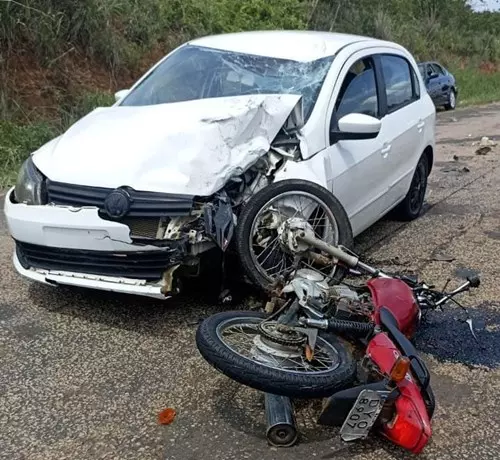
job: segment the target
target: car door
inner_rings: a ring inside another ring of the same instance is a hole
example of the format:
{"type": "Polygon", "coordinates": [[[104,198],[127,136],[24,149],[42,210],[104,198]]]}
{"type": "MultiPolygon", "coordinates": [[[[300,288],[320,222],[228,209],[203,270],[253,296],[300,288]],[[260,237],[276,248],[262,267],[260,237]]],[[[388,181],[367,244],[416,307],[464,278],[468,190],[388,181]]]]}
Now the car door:
{"type": "Polygon", "coordinates": [[[383,166],[388,187],[383,206],[384,214],[402,200],[409,188],[417,162],[424,149],[424,130],[426,123],[432,122],[427,117],[426,112],[423,108],[417,71],[405,56],[398,54],[379,54],[376,58],[376,65],[380,67],[384,89],[382,109],[383,113],[383,131],[379,134],[384,138],[386,145],[386,151],[382,156],[384,162],[383,166]]]}
{"type": "Polygon", "coordinates": [[[427,90],[432,99],[436,104],[440,103],[441,96],[440,91],[440,87],[436,70],[433,68],[432,64],[426,64],[426,71],[424,79],[426,83],[427,90]]]}
{"type": "Polygon", "coordinates": [[[445,71],[440,65],[436,63],[432,63],[433,71],[439,76],[435,80],[436,82],[437,92],[439,96],[439,103],[447,103],[450,86],[450,82],[448,77],[445,71]]]}
{"type": "MultiPolygon", "coordinates": [[[[383,196],[386,191],[386,183],[382,167],[382,153],[384,149],[384,144],[378,135],[375,139],[359,140],[341,140],[337,141],[330,139],[330,144],[326,151],[326,165],[330,188],[344,206],[350,219],[354,234],[358,234],[379,219],[382,209],[383,196]]],[[[356,53],[346,60],[338,77],[334,87],[327,115],[328,132],[337,129],[338,121],[341,117],[350,113],[362,113],[376,117],[380,117],[379,94],[373,58],[365,51],[356,53]]]]}

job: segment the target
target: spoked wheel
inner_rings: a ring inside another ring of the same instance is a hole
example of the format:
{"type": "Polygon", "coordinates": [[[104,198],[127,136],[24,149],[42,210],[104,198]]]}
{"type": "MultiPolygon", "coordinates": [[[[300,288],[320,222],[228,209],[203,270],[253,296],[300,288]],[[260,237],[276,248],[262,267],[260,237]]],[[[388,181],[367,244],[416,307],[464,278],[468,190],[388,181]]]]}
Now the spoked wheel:
{"type": "Polygon", "coordinates": [[[208,362],[221,372],[238,382],[267,393],[300,398],[319,398],[327,396],[352,383],[355,373],[355,363],[344,342],[336,336],[328,334],[319,334],[313,356],[309,362],[305,355],[305,347],[306,337],[295,330],[284,327],[275,322],[263,322],[264,314],[253,312],[224,312],[212,316],[203,321],[197,330],[196,341],[199,351],[208,362]]]}
{"type": "Polygon", "coordinates": [[[281,277],[294,269],[307,268],[316,271],[326,278],[330,284],[339,282],[346,274],[346,270],[336,265],[332,265],[329,259],[317,251],[313,251],[297,260],[296,254],[289,251],[283,243],[283,230],[286,222],[291,220],[298,221],[309,229],[314,231],[315,235],[327,243],[351,247],[353,240],[351,226],[345,210],[337,199],[326,189],[310,182],[299,180],[286,180],[269,185],[260,191],[249,200],[240,216],[237,231],[237,244],[242,265],[250,279],[258,286],[265,290],[281,277]]]}

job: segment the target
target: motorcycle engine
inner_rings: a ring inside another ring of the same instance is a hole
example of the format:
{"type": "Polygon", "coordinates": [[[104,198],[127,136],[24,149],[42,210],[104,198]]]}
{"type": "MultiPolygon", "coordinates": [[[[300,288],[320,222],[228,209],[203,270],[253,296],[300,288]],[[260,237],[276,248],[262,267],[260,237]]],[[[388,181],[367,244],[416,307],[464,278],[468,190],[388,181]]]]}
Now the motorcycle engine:
{"type": "Polygon", "coordinates": [[[325,313],[330,305],[329,292],[329,287],[324,278],[320,273],[310,269],[299,269],[292,280],[287,284],[283,290],[283,292],[295,292],[299,301],[302,306],[311,308],[321,313],[325,313]]]}
{"type": "Polygon", "coordinates": [[[299,300],[300,305],[307,309],[316,311],[320,316],[325,315],[351,319],[355,316],[361,316],[365,317],[370,316],[373,309],[370,300],[369,295],[359,294],[354,290],[344,285],[329,286],[324,277],[319,273],[310,269],[300,269],[296,273],[293,279],[284,287],[283,292],[288,293],[294,292],[299,300]]]}
{"type": "Polygon", "coordinates": [[[338,285],[330,287],[329,294],[336,306],[336,311],[335,316],[339,318],[347,318],[352,319],[353,316],[369,317],[373,311],[373,307],[368,294],[359,294],[352,289],[344,285],[338,285]]]}

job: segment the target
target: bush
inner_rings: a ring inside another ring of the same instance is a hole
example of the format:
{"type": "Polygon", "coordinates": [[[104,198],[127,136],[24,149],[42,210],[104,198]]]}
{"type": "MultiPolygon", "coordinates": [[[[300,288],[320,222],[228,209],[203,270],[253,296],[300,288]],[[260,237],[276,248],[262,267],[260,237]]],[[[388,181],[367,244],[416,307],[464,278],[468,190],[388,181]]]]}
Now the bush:
{"type": "Polygon", "coordinates": [[[19,167],[24,160],[34,151],[57,135],[57,130],[49,124],[41,122],[25,125],[21,125],[11,122],[0,122],[0,166],[0,188],[13,184],[15,181],[19,167]]]}
{"type": "Polygon", "coordinates": [[[367,35],[395,41],[406,47],[420,60],[437,59],[455,70],[461,90],[461,102],[477,103],[500,99],[499,77],[495,74],[500,58],[500,13],[473,13],[465,0],[307,0],[15,0],[0,0],[0,118],[15,120],[18,115],[24,123],[0,122],[0,186],[12,183],[19,165],[29,153],[97,106],[113,103],[113,94],[93,89],[92,70],[98,69],[110,83],[108,87],[120,87],[153,63],[162,54],[188,39],[218,33],[265,29],[315,29],[367,35]],[[32,119],[37,107],[23,107],[21,100],[29,99],[27,92],[42,93],[46,90],[51,94],[48,105],[57,107],[49,123],[32,119]],[[37,84],[28,72],[28,86],[8,77],[12,66],[20,57],[38,70],[51,69],[52,73],[37,84]],[[79,66],[86,66],[88,85],[73,77],[79,66]],[[482,61],[487,61],[488,71],[484,72],[479,67],[482,61]],[[65,56],[70,56],[70,65],[63,64],[65,56]],[[25,92],[15,101],[21,86],[25,92]]]}

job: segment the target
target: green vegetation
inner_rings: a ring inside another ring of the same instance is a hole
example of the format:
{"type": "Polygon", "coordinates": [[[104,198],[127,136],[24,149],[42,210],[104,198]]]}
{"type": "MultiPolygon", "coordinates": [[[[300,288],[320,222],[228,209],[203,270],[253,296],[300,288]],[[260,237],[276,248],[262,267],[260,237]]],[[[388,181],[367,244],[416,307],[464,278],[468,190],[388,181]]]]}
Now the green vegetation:
{"type": "Polygon", "coordinates": [[[25,159],[30,152],[32,152],[55,136],[57,132],[54,127],[44,122],[25,124],[19,124],[7,121],[0,122],[0,184],[6,185],[14,183],[17,175],[17,171],[20,165],[25,159]]]}
{"type": "Polygon", "coordinates": [[[458,68],[454,70],[454,74],[460,84],[459,91],[460,91],[459,98],[462,105],[474,105],[500,101],[500,75],[496,72],[488,73],[484,73],[477,69],[471,68],[466,68],[462,69],[458,68]]]}
{"type": "Polygon", "coordinates": [[[170,49],[190,38],[211,34],[244,30],[271,29],[314,29],[361,34],[396,41],[407,47],[419,60],[436,59],[448,66],[459,79],[461,104],[482,103],[500,99],[500,79],[496,74],[500,60],[500,13],[473,13],[464,0],[310,0],[0,0],[0,120],[0,181],[0,187],[12,183],[19,164],[32,151],[96,106],[111,104],[113,91],[127,86],[170,49]]]}

